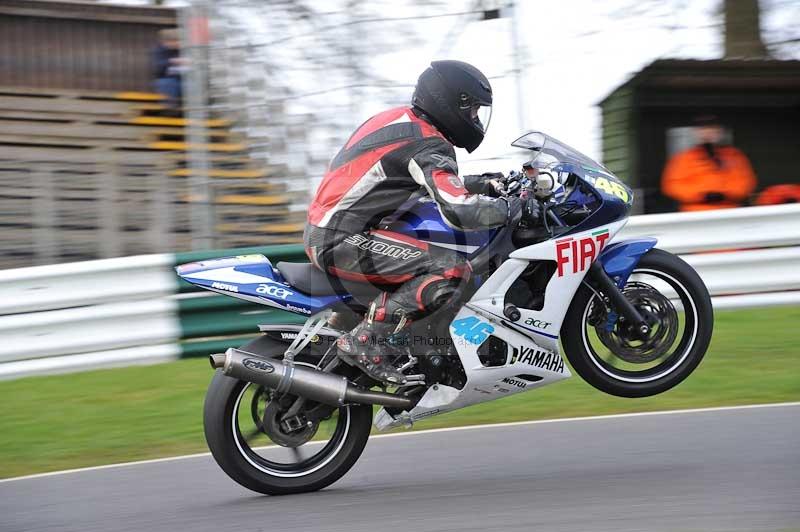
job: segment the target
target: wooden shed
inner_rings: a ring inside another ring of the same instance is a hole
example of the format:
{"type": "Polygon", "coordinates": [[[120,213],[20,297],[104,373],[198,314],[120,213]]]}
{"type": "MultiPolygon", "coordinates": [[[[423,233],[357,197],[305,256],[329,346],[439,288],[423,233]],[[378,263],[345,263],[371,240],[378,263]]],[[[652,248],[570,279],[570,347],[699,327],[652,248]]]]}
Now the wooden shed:
{"type": "Polygon", "coordinates": [[[156,44],[158,30],[177,25],[175,9],[151,6],[125,6],[89,2],[36,0],[1,0],[0,5],[0,86],[111,91],[151,89],[151,51],[156,44]]]}
{"type": "Polygon", "coordinates": [[[662,212],[674,210],[674,203],[660,194],[660,177],[671,150],[680,144],[682,128],[689,126],[697,115],[707,113],[716,115],[729,134],[731,142],[748,156],[758,177],[760,190],[770,185],[800,182],[800,61],[758,60],[665,60],[656,60],[615,90],[599,103],[602,113],[603,162],[615,173],[640,190],[637,202],[640,212],[662,212]]]}

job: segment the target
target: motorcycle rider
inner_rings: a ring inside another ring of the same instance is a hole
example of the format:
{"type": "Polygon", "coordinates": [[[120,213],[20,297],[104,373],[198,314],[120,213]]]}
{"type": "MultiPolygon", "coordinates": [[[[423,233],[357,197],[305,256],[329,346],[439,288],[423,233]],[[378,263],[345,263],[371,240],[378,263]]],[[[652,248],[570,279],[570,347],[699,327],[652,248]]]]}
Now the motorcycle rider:
{"type": "Polygon", "coordinates": [[[436,202],[446,223],[461,230],[479,230],[501,226],[524,217],[531,222],[537,221],[540,213],[536,200],[521,201],[518,197],[499,197],[502,186],[495,178],[497,174],[459,178],[454,146],[473,152],[482,142],[489,124],[492,102],[492,91],[489,81],[477,68],[463,61],[435,61],[419,76],[410,106],[391,109],[373,116],[360,126],[332,160],[310,206],[304,240],[306,251],[312,263],[327,273],[345,280],[368,282],[383,286],[397,286],[391,293],[384,292],[373,301],[363,321],[337,341],[338,355],[377,380],[386,383],[404,383],[406,377],[390,363],[395,355],[404,353],[399,333],[410,323],[440,308],[459,282],[465,282],[471,273],[469,263],[455,251],[432,245],[405,235],[381,229],[381,221],[400,210],[414,193],[426,194],[436,202]]]}

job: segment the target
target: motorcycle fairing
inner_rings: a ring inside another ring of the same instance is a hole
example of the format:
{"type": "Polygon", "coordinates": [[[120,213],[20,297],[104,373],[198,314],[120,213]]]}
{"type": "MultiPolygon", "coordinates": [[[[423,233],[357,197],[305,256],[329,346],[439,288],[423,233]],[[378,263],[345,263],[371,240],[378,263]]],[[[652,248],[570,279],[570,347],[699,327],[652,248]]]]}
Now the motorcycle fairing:
{"type": "Polygon", "coordinates": [[[523,272],[529,261],[549,260],[556,263],[557,269],[546,286],[544,305],[541,310],[519,309],[522,316],[514,326],[523,327],[537,336],[544,347],[554,350],[558,349],[558,335],[565,315],[574,295],[588,271],[590,264],[599,258],[618,232],[627,223],[624,219],[605,226],[597,227],[521,248],[510,254],[510,259],[505,262],[476,293],[468,304],[479,306],[497,316],[503,316],[504,294],[519,275],[523,272]],[[537,327],[525,326],[526,322],[549,323],[547,327],[537,327]],[[500,276],[500,284],[494,287],[490,286],[490,281],[496,276],[500,276]]]}
{"type": "Polygon", "coordinates": [[[631,273],[638,263],[642,256],[655,246],[657,242],[656,238],[648,237],[615,242],[611,244],[602,252],[599,259],[605,271],[615,282],[620,288],[624,287],[631,273]]]}
{"type": "Polygon", "coordinates": [[[397,426],[443,412],[529,390],[570,377],[571,373],[561,358],[558,340],[564,317],[575,294],[593,261],[599,260],[605,247],[626,223],[624,219],[613,223],[518,249],[490,276],[458,313],[450,326],[450,333],[465,371],[466,385],[460,390],[440,384],[428,389],[416,406],[409,412],[393,417],[382,411],[376,415],[375,424],[380,429],[397,426]],[[513,323],[503,313],[506,294],[514,282],[524,272],[530,261],[549,260],[561,265],[546,286],[542,310],[518,308],[521,318],[513,323]],[[486,367],[479,361],[478,350],[492,335],[507,343],[506,363],[502,366],[486,367]],[[474,328],[466,331],[459,328],[460,320],[477,320],[474,328]],[[533,381],[527,381],[519,375],[534,376],[533,381]]]}
{"type": "Polygon", "coordinates": [[[246,256],[229,257],[185,264],[177,267],[176,271],[179,276],[188,282],[205,289],[241,299],[308,316],[315,314],[340,302],[349,300],[351,296],[347,295],[313,296],[304,294],[295,287],[290,286],[264,255],[244,255],[246,256]]]}
{"type": "Polygon", "coordinates": [[[481,402],[501,398],[547,385],[571,377],[571,372],[559,354],[544,348],[530,337],[502,325],[499,321],[465,305],[453,321],[471,319],[491,332],[482,342],[476,343],[456,334],[451,323],[451,335],[467,377],[466,385],[461,389],[439,384],[430,387],[412,410],[393,417],[382,408],[375,416],[374,425],[380,430],[412,423],[421,419],[481,402]],[[478,351],[483,343],[490,340],[492,336],[506,342],[508,348],[505,365],[499,366],[485,366],[481,363],[478,351]]]}

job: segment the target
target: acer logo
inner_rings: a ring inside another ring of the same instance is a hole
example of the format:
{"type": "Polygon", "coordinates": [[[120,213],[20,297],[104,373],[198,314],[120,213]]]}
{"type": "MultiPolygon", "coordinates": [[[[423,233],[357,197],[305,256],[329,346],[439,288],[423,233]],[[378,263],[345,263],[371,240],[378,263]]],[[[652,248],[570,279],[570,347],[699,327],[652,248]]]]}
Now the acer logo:
{"type": "Polygon", "coordinates": [[[527,318],[525,324],[532,326],[536,328],[544,329],[548,328],[551,324],[551,322],[547,322],[543,320],[540,320],[532,318],[527,318]]]}
{"type": "Polygon", "coordinates": [[[274,366],[267,362],[266,361],[254,358],[247,358],[242,361],[243,366],[249,369],[266,373],[273,373],[275,369],[274,366]]]}
{"type": "Polygon", "coordinates": [[[278,298],[285,300],[289,296],[293,295],[293,292],[277,285],[265,284],[261,284],[255,289],[258,294],[266,295],[278,298]]]}
{"type": "Polygon", "coordinates": [[[556,249],[557,276],[561,277],[567,273],[577,274],[586,270],[599,255],[610,237],[608,229],[595,232],[591,236],[577,239],[571,237],[558,240],[555,241],[556,249]]]}

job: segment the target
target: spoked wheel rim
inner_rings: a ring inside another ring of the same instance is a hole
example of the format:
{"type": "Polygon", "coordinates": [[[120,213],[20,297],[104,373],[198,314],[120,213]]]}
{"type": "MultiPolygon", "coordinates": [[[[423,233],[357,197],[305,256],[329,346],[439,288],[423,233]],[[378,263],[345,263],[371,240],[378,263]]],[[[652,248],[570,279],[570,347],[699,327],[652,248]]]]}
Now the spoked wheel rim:
{"type": "MultiPolygon", "coordinates": [[[[681,366],[690,354],[697,337],[699,323],[696,304],[688,290],[683,283],[668,273],[659,270],[640,268],[633,271],[631,278],[637,279],[636,284],[648,286],[658,292],[665,288],[670,292],[670,299],[664,298],[660,300],[653,295],[651,305],[640,301],[637,307],[647,320],[665,321],[666,327],[674,327],[669,321],[677,303],[682,310],[683,319],[674,331],[659,328],[662,323],[653,323],[652,334],[660,334],[659,340],[663,342],[672,338],[672,344],[665,350],[663,345],[648,344],[645,340],[641,342],[641,357],[636,357],[636,344],[627,341],[612,345],[625,345],[626,350],[623,358],[609,349],[609,334],[604,330],[599,332],[589,321],[595,305],[602,305],[597,295],[593,295],[587,303],[582,316],[582,340],[590,361],[602,372],[617,380],[633,383],[643,383],[655,381],[671,373],[681,366]],[[655,357],[662,349],[665,354],[655,357]]],[[[618,323],[611,337],[620,331],[618,323]]],[[[631,282],[625,285],[627,290],[631,282]]],[[[646,288],[641,288],[642,292],[646,292],[646,288]]]]}
{"type": "Polygon", "coordinates": [[[245,383],[236,400],[231,418],[232,428],[235,442],[241,456],[254,467],[269,475],[289,478],[309,475],[329,464],[339,453],[344,445],[351,428],[351,416],[349,407],[345,406],[334,410],[330,419],[321,421],[311,435],[316,439],[295,447],[283,447],[272,442],[257,421],[274,398],[262,393],[263,387],[252,383],[245,383]],[[254,403],[263,401],[265,405],[254,408],[254,403]]]}

